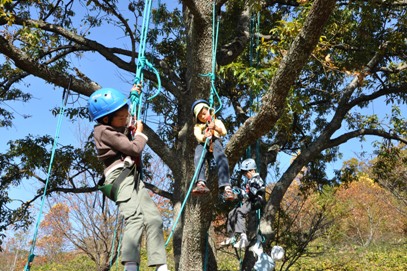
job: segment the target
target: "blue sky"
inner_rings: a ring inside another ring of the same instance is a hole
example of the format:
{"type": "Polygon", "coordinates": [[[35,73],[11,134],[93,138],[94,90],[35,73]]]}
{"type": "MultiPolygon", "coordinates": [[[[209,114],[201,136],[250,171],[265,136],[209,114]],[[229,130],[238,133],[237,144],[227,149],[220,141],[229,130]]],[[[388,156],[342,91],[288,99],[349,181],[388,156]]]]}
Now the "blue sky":
{"type": "MultiPolygon", "coordinates": [[[[58,107],[62,104],[62,88],[55,88],[39,79],[31,77],[24,81],[30,85],[27,89],[35,96],[29,103],[25,104],[18,102],[9,103],[15,114],[14,124],[12,128],[1,128],[2,136],[0,142],[0,152],[6,151],[8,141],[22,138],[30,134],[35,136],[47,134],[53,136],[55,135],[57,120],[51,113],[51,109],[58,107]],[[29,119],[25,119],[21,116],[29,114],[33,116],[29,119]]],[[[75,66],[86,74],[92,79],[104,87],[114,87],[126,94],[130,89],[134,74],[122,73],[112,65],[101,65],[107,61],[99,56],[85,54],[80,60],[72,59],[75,66]]],[[[372,153],[371,138],[367,142],[361,143],[358,139],[354,139],[345,144],[340,148],[344,155],[340,162],[329,164],[326,166],[331,173],[334,169],[339,169],[342,161],[347,160],[353,157],[357,157],[360,152],[364,151],[372,153]]],[[[108,26],[102,29],[98,29],[92,32],[91,38],[117,46],[122,46],[129,48],[128,39],[118,36],[113,35],[118,31],[110,31],[108,26]]],[[[68,119],[64,119],[62,125],[60,136],[58,142],[61,144],[79,144],[79,132],[77,123],[70,123],[68,119]]],[[[29,198],[33,188],[29,180],[21,188],[13,191],[14,196],[24,200],[29,198]]],[[[379,113],[390,110],[384,108],[387,106],[382,102],[374,101],[364,111],[368,113],[379,113]]],[[[283,171],[289,165],[290,157],[281,154],[279,157],[281,165],[283,171]]],[[[72,106],[85,106],[87,97],[82,97],[72,106]]],[[[81,129],[91,129],[92,123],[85,121],[81,123],[81,129]]]]}

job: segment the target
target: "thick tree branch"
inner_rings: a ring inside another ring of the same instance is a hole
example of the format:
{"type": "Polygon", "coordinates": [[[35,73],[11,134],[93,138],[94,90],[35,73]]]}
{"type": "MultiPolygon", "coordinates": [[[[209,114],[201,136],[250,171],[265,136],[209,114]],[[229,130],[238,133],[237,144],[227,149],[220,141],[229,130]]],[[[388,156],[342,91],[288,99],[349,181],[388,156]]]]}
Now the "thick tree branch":
{"type": "Polygon", "coordinates": [[[347,104],[352,107],[357,106],[357,105],[365,102],[372,101],[380,97],[392,94],[401,93],[407,93],[407,83],[404,83],[399,86],[393,86],[381,89],[369,95],[362,95],[354,99],[347,104]]]}
{"type": "MultiPolygon", "coordinates": [[[[62,27],[47,23],[42,21],[30,20],[24,20],[17,17],[14,23],[20,25],[30,25],[33,27],[37,27],[44,30],[61,35],[77,44],[77,48],[83,51],[96,51],[118,67],[129,72],[135,72],[136,66],[134,62],[127,62],[116,56],[115,53],[133,57],[134,53],[132,51],[124,50],[120,48],[108,48],[97,42],[83,37],[65,29],[62,27]],[[80,44],[83,47],[79,47],[80,44]]],[[[81,88],[73,79],[72,86],[74,91],[81,94],[88,96],[94,91],[100,88],[100,87],[97,83],[95,87],[88,88],[88,84],[81,88]]],[[[181,91],[165,78],[161,78],[162,86],[171,92],[173,91],[175,96],[181,91]]],[[[148,70],[144,70],[144,78],[152,81],[157,82],[155,73],[148,70]]],[[[29,72],[48,81],[46,77],[40,76],[40,74],[35,73],[36,68],[32,68],[29,72]]],[[[64,85],[58,84],[59,80],[53,80],[55,81],[50,81],[58,86],[67,87],[64,85]]],[[[15,61],[17,60],[14,58],[20,54],[9,55],[4,53],[15,61]]],[[[161,64],[159,60],[155,59],[149,61],[159,65],[161,64]]],[[[31,60],[31,65],[39,66],[39,64],[35,64],[35,62],[31,60]]],[[[13,47],[14,52],[18,52],[18,48],[13,47]]],[[[57,77],[65,77],[62,74],[57,77]]],[[[54,75],[58,75],[55,71],[54,75]]]]}
{"type": "Polygon", "coordinates": [[[338,137],[328,141],[324,147],[324,149],[335,147],[346,142],[351,139],[366,135],[371,135],[380,137],[388,139],[396,140],[404,143],[407,144],[407,139],[405,138],[400,137],[394,133],[390,133],[383,130],[375,129],[357,129],[359,130],[352,131],[344,134],[338,137]]]}
{"type": "Polygon", "coordinates": [[[146,124],[144,124],[144,131],[143,131],[149,138],[148,145],[157,155],[163,159],[163,160],[169,167],[173,169],[177,168],[178,164],[178,161],[174,151],[172,151],[150,127],[146,124]]]}
{"type": "MultiPolygon", "coordinates": [[[[182,0],[183,6],[187,7],[189,11],[195,18],[195,19],[199,20],[203,20],[203,18],[199,8],[197,7],[196,2],[195,0],[182,0]]],[[[208,4],[210,4],[209,1],[208,4]]]]}
{"type": "MultiPolygon", "coordinates": [[[[70,78],[69,74],[60,73],[54,70],[49,68],[45,65],[39,64],[29,57],[22,53],[19,49],[15,47],[11,44],[2,36],[0,36],[0,53],[1,53],[13,59],[15,65],[19,68],[56,85],[62,87],[67,88],[69,84],[70,78]]],[[[78,93],[88,96],[94,91],[101,87],[96,84],[90,84],[81,80],[73,78],[70,86],[72,90],[78,93]]]]}
{"type": "Polygon", "coordinates": [[[335,6],[336,0],[325,0],[327,1],[316,0],[313,5],[301,31],[295,39],[289,51],[283,60],[273,79],[267,92],[262,99],[262,106],[257,116],[249,119],[238,130],[228,143],[226,150],[231,165],[234,165],[249,144],[252,144],[256,139],[270,131],[280,116],[289,90],[317,44],[323,28],[327,21],[335,6]]]}
{"type": "Polygon", "coordinates": [[[236,59],[242,52],[246,47],[246,46],[249,41],[249,37],[250,15],[250,8],[247,6],[245,10],[243,10],[238,21],[237,30],[237,35],[235,39],[231,42],[222,46],[217,53],[217,63],[220,65],[226,65],[230,63],[236,59]]]}
{"type": "Polygon", "coordinates": [[[172,201],[173,199],[173,194],[164,190],[163,190],[152,184],[147,182],[144,182],[145,187],[149,189],[156,194],[168,199],[172,201]]]}

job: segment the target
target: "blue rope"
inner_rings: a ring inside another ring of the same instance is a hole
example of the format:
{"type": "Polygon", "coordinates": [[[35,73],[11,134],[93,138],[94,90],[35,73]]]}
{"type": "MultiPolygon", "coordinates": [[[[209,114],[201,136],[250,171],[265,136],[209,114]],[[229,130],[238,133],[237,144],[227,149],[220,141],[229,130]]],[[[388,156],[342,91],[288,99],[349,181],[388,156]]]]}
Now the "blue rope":
{"type": "Polygon", "coordinates": [[[206,241],[205,250],[205,255],[204,262],[203,271],[206,271],[207,269],[208,254],[209,240],[209,235],[207,231],[206,235],[206,239],[205,237],[206,241]]]}
{"type": "Polygon", "coordinates": [[[205,74],[201,74],[201,76],[203,76],[210,77],[211,87],[209,102],[211,108],[214,108],[214,97],[215,95],[217,99],[219,103],[219,105],[217,109],[215,109],[214,115],[215,114],[220,111],[223,106],[221,99],[216,89],[215,83],[216,75],[215,77],[216,67],[216,60],[217,46],[218,40],[219,24],[219,20],[217,16],[216,15],[216,1],[213,1],[213,16],[212,25],[213,29],[212,34],[212,71],[209,73],[205,74]]]}
{"type": "Polygon", "coordinates": [[[197,178],[199,170],[200,169],[207,151],[206,150],[207,145],[209,141],[208,137],[205,141],[205,142],[201,156],[195,171],[188,190],[186,195],[181,206],[181,208],[173,225],[170,233],[165,244],[165,246],[167,246],[174,233],[177,224],[182,214],[184,208],[197,178]]]}
{"type": "MultiPolygon", "coordinates": [[[[207,74],[201,74],[201,76],[206,76],[210,77],[211,83],[211,90],[209,100],[209,107],[213,109],[214,99],[214,94],[218,99],[219,105],[218,109],[215,109],[214,115],[222,108],[222,102],[219,96],[214,83],[215,81],[216,57],[216,50],[218,39],[219,25],[219,21],[216,16],[216,1],[213,1],[213,16],[212,47],[212,72],[207,74]]],[[[200,159],[196,168],[188,190],[186,195],[181,206],[181,208],[174,223],[170,233],[165,244],[167,246],[174,233],[175,228],[182,214],[184,208],[194,185],[200,169],[206,155],[206,148],[208,144],[210,139],[206,138],[202,153],[200,159]]]]}
{"type": "MultiPolygon", "coordinates": [[[[111,244],[111,249],[113,252],[113,250],[115,246],[115,241],[117,233],[118,220],[119,216],[119,212],[117,212],[116,215],[115,224],[115,228],[114,233],[111,244]]],[[[109,260],[109,268],[111,268],[112,267],[113,253],[111,253],[109,260]]]]}
{"type": "MultiPolygon", "coordinates": [[[[150,100],[154,98],[160,93],[161,89],[161,81],[160,76],[156,68],[146,59],[145,54],[145,50],[147,42],[147,34],[149,26],[150,16],[151,14],[152,0],[146,0],[143,13],[143,19],[140,37],[140,40],[138,54],[138,58],[136,70],[136,74],[134,80],[134,85],[142,83],[144,78],[143,71],[146,67],[154,72],[157,78],[157,91],[151,96],[146,99],[150,100]]],[[[138,120],[141,115],[141,104],[143,100],[143,94],[136,91],[131,91],[130,95],[130,99],[132,103],[131,114],[132,116],[136,116],[138,120]]]]}
{"type": "Polygon", "coordinates": [[[31,247],[27,262],[24,268],[24,271],[29,271],[31,266],[32,261],[34,260],[35,254],[34,254],[37,238],[39,228],[46,196],[46,193],[51,174],[52,167],[53,163],[58,142],[60,130],[62,125],[62,121],[69,92],[71,81],[70,79],[66,94],[64,90],[65,99],[63,97],[63,102],[61,106],[57,123],[57,126],[54,138],[50,161],[48,169],[47,176],[43,191],[41,204],[40,209],[37,220],[33,238],[31,247]]]}

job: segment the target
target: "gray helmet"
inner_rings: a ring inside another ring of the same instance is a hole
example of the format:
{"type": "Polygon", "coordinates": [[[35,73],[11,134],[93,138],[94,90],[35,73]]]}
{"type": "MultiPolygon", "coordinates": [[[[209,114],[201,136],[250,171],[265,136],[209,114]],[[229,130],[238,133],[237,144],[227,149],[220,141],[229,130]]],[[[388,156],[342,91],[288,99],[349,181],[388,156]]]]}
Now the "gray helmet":
{"type": "Polygon", "coordinates": [[[240,170],[243,171],[248,171],[254,169],[256,169],[256,164],[254,160],[255,159],[250,158],[245,160],[244,160],[241,165],[240,170]]]}

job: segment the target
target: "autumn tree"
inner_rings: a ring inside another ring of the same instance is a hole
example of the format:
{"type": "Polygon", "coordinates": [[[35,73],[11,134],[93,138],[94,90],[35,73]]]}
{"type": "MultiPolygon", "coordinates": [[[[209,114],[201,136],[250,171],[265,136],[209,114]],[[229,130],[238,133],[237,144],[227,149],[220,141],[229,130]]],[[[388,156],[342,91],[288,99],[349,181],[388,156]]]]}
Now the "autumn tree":
{"type": "MultiPolygon", "coordinates": [[[[300,153],[286,171],[282,174],[270,195],[260,226],[265,238],[266,250],[275,237],[273,226],[284,195],[298,173],[305,166],[310,169],[314,188],[335,181],[327,177],[325,164],[340,157],[339,146],[352,139],[373,136],[406,142],[404,138],[405,122],[397,112],[386,119],[374,114],[367,114],[362,110],[375,100],[398,106],[406,103],[405,40],[407,34],[405,1],[344,1],[326,0],[304,1],[229,1],[216,1],[215,12],[221,16],[216,60],[218,74],[216,85],[224,107],[218,114],[227,124],[230,136],[226,145],[226,152],[232,169],[249,148],[259,150],[250,154],[261,162],[260,170],[264,176],[269,165],[274,163],[278,153],[300,153]],[[249,55],[256,37],[256,66],[251,65],[249,55]],[[261,19],[257,28],[251,28],[251,21],[258,12],[261,19]],[[395,125],[392,119],[401,120],[395,125]]],[[[11,100],[29,101],[32,94],[25,85],[32,76],[37,77],[56,87],[67,88],[85,97],[106,84],[94,79],[93,68],[81,70],[72,59],[84,61],[87,56],[99,56],[103,59],[97,64],[111,70],[120,70],[121,75],[119,79],[132,84],[137,60],[138,27],[142,17],[143,2],[131,1],[125,7],[118,1],[97,0],[85,1],[3,1],[0,5],[0,52],[4,60],[0,67],[0,101],[4,104],[11,100]],[[121,45],[102,39],[94,34],[101,29],[121,38],[121,45]]],[[[153,20],[157,28],[149,32],[148,42],[154,50],[146,55],[160,72],[162,91],[150,104],[149,110],[163,119],[157,124],[144,126],[152,151],[162,159],[172,179],[172,191],[154,190],[171,201],[176,217],[194,172],[193,155],[195,140],[192,133],[191,104],[198,98],[209,98],[210,80],[202,75],[211,71],[213,10],[210,2],[201,0],[183,0],[176,4],[171,1],[161,1],[162,5],[153,11],[153,20]]],[[[7,209],[9,188],[19,185],[28,178],[34,178],[43,185],[52,139],[48,136],[30,137],[9,142],[9,149],[0,158],[1,188],[1,232],[12,223],[23,226],[30,222],[30,205],[40,197],[40,193],[14,210],[7,209]]],[[[217,263],[212,250],[206,255],[206,235],[215,210],[221,204],[218,200],[214,178],[209,185],[212,195],[201,199],[191,198],[182,213],[182,218],[177,225],[173,241],[177,270],[201,270],[205,265],[210,270],[217,270],[217,263]]],[[[87,193],[96,191],[96,184],[103,169],[95,159],[95,153],[91,142],[83,148],[64,146],[59,148],[50,186],[47,193],[87,193]],[[78,183],[75,177],[85,172],[90,175],[87,184],[78,183]]],[[[1,105],[0,119],[4,128],[11,125],[14,114],[1,105]]],[[[145,87],[154,89],[158,79],[150,70],[144,72],[145,87]]],[[[73,118],[87,117],[86,108],[77,106],[68,111],[67,115],[73,118]]]]}
{"type": "Polygon", "coordinates": [[[51,208],[44,218],[40,225],[40,234],[36,245],[38,248],[38,254],[46,255],[49,260],[53,261],[58,260],[58,256],[63,252],[66,251],[67,244],[66,243],[66,239],[64,236],[64,232],[68,232],[71,227],[71,223],[69,220],[69,207],[66,205],[60,202],[51,207],[51,208]]]}
{"type": "Polygon", "coordinates": [[[376,158],[372,162],[372,167],[371,174],[373,179],[381,186],[392,193],[397,198],[403,207],[399,209],[401,215],[406,216],[405,208],[407,207],[407,152],[404,145],[394,146],[387,140],[385,144],[381,145],[376,158]]]}
{"type": "Polygon", "coordinates": [[[367,246],[374,243],[393,241],[398,239],[404,235],[406,222],[405,217],[399,215],[396,209],[395,200],[390,192],[382,188],[379,184],[375,183],[365,175],[361,175],[358,180],[346,185],[342,185],[336,194],[335,198],[337,202],[337,220],[335,223],[338,233],[341,233],[340,239],[345,243],[350,242],[363,246],[367,246]]]}

